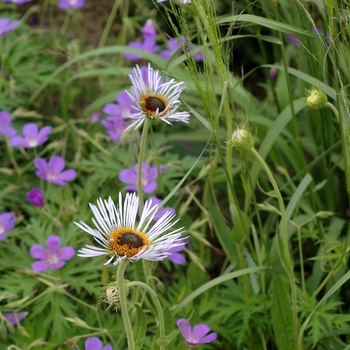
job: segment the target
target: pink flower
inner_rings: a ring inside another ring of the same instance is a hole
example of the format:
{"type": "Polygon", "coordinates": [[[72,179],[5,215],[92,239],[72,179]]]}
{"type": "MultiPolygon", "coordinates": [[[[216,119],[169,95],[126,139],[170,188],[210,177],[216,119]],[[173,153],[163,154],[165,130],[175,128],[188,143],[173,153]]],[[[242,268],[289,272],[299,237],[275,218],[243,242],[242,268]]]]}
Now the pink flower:
{"type": "Polygon", "coordinates": [[[68,9],[78,9],[84,6],[86,0],[58,0],[58,7],[61,9],[67,10],[68,9]]]}
{"type": "Polygon", "coordinates": [[[14,228],[16,219],[15,219],[14,215],[10,212],[5,212],[0,214],[0,241],[1,241],[6,238],[8,232],[14,228]]]}
{"type": "Polygon", "coordinates": [[[34,206],[36,206],[40,207],[44,206],[45,200],[42,192],[40,188],[36,187],[34,188],[28,192],[26,194],[28,201],[28,202],[34,206]]]}
{"type": "Polygon", "coordinates": [[[32,266],[33,270],[39,272],[43,272],[50,268],[53,269],[59,269],[65,265],[65,260],[71,260],[75,255],[75,251],[73,247],[69,246],[64,247],[60,249],[60,245],[61,241],[59,236],[55,235],[50,235],[47,241],[48,251],[42,245],[34,244],[30,249],[30,255],[34,258],[40,260],[33,263],[32,266]]]}
{"type": "MultiPolygon", "coordinates": [[[[186,343],[191,347],[193,347],[197,345],[206,343],[210,343],[216,340],[217,338],[217,333],[213,332],[208,335],[206,335],[210,330],[209,326],[205,324],[199,324],[194,326],[192,331],[191,323],[187,323],[186,325],[181,331],[182,334],[185,339],[186,343]]],[[[183,318],[177,321],[177,326],[180,328],[187,320],[183,318]]]]}
{"type": "Polygon", "coordinates": [[[11,116],[9,112],[5,110],[1,110],[3,111],[0,111],[0,135],[11,137],[17,134],[17,132],[16,130],[12,128],[12,123],[11,116]]]}
{"type": "Polygon", "coordinates": [[[36,123],[29,123],[24,125],[23,129],[23,133],[24,137],[20,136],[15,136],[11,137],[10,142],[10,146],[14,147],[33,148],[43,144],[48,140],[48,136],[52,129],[52,126],[45,126],[40,131],[36,123]]]}
{"type": "Polygon", "coordinates": [[[50,158],[48,164],[44,158],[36,158],[34,163],[37,168],[36,175],[40,178],[44,179],[46,181],[59,185],[63,186],[67,184],[67,181],[70,181],[76,178],[76,171],[71,169],[69,170],[61,171],[65,168],[65,163],[64,159],[58,156],[54,156],[50,158]]]}

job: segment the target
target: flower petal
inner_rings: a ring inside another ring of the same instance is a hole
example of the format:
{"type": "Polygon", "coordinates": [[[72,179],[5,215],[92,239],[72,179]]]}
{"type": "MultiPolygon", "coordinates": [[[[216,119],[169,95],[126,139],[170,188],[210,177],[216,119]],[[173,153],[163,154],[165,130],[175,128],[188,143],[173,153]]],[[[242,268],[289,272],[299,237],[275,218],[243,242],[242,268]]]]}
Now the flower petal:
{"type": "Polygon", "coordinates": [[[85,343],[85,350],[101,350],[102,347],[102,343],[100,339],[96,337],[91,337],[87,339],[85,343]]]}
{"type": "Polygon", "coordinates": [[[50,173],[54,174],[58,174],[59,173],[64,169],[65,165],[65,161],[62,157],[58,156],[52,156],[49,161],[49,165],[50,173]]]}
{"type": "Polygon", "coordinates": [[[210,331],[210,327],[208,325],[204,324],[197,324],[199,325],[195,325],[193,329],[192,336],[193,341],[198,341],[210,331]]]}
{"type": "Polygon", "coordinates": [[[58,253],[60,248],[61,240],[59,236],[57,235],[51,235],[47,240],[48,251],[50,255],[54,255],[58,253]]]}
{"type": "Polygon", "coordinates": [[[70,169],[65,171],[64,171],[60,174],[57,177],[57,178],[52,182],[59,185],[65,185],[67,181],[70,181],[76,178],[76,171],[72,169],[70,169]]]}
{"type": "Polygon", "coordinates": [[[75,255],[75,251],[73,247],[69,246],[67,246],[59,250],[58,255],[59,260],[68,260],[72,259],[75,255]]]}
{"type": "Polygon", "coordinates": [[[215,341],[217,338],[217,334],[218,333],[214,332],[206,336],[201,339],[198,343],[198,344],[209,343],[215,341]]]}
{"type": "Polygon", "coordinates": [[[22,131],[23,131],[23,136],[24,134],[25,138],[33,138],[37,136],[38,132],[38,128],[37,124],[33,123],[27,123],[29,124],[25,124],[22,131]]]}
{"type": "MultiPolygon", "coordinates": [[[[192,336],[192,332],[190,323],[187,323],[187,324],[181,331],[182,334],[185,339],[186,340],[190,340],[192,336]]],[[[181,328],[183,324],[188,320],[183,318],[178,320],[177,321],[177,325],[180,329],[181,328]]]]}
{"type": "Polygon", "coordinates": [[[41,261],[34,262],[32,265],[32,269],[36,271],[37,272],[43,272],[50,268],[51,265],[50,264],[48,261],[40,260],[41,261]]]}
{"type": "Polygon", "coordinates": [[[124,169],[122,170],[121,170],[118,176],[120,181],[124,183],[130,184],[134,184],[137,185],[137,176],[133,170],[128,169],[124,169]]]}
{"type": "Polygon", "coordinates": [[[36,244],[34,244],[30,249],[30,254],[33,258],[38,259],[44,260],[48,259],[49,256],[47,251],[43,246],[36,244]]]}

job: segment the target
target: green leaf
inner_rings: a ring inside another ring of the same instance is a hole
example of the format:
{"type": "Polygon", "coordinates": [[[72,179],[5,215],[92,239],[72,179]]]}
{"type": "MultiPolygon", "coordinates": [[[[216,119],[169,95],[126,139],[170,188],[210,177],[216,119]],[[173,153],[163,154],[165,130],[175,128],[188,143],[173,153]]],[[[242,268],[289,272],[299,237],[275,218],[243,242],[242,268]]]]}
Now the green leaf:
{"type": "Polygon", "coordinates": [[[146,333],[146,317],[143,310],[142,309],[139,304],[133,304],[136,308],[137,312],[137,316],[134,328],[135,349],[138,350],[142,349],[146,333]]]}
{"type": "Polygon", "coordinates": [[[230,210],[232,214],[233,218],[234,226],[233,230],[230,236],[233,240],[239,242],[246,234],[248,232],[252,222],[250,218],[239,208],[234,204],[230,204],[230,210]]]}
{"type": "Polygon", "coordinates": [[[293,320],[292,315],[292,311],[290,299],[289,287],[285,277],[281,274],[274,277],[274,289],[273,300],[271,309],[272,319],[273,328],[278,350],[287,350],[294,349],[292,333],[292,324],[293,320]]]}

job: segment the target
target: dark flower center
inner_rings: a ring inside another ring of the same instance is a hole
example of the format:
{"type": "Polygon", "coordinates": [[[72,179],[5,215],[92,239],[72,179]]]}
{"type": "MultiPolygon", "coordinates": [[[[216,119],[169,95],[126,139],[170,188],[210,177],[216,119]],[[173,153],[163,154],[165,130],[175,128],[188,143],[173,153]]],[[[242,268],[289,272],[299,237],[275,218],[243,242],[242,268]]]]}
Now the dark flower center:
{"type": "Polygon", "coordinates": [[[150,96],[145,99],[145,106],[147,110],[154,112],[158,109],[160,113],[161,112],[164,111],[166,107],[166,105],[162,100],[157,97],[150,96]]]}
{"type": "Polygon", "coordinates": [[[138,235],[132,232],[125,232],[117,238],[117,243],[120,245],[126,245],[130,248],[139,248],[143,246],[145,244],[144,243],[141,237],[138,235]]]}

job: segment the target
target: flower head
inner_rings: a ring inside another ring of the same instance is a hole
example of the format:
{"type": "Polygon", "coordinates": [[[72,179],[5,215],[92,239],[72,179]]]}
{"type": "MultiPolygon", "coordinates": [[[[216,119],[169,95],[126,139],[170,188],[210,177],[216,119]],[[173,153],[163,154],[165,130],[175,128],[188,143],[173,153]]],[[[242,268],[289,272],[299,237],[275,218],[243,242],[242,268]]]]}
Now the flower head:
{"type": "Polygon", "coordinates": [[[0,135],[11,137],[17,134],[17,131],[10,126],[12,126],[12,122],[10,113],[8,111],[4,110],[0,111],[0,135]]]}
{"type": "Polygon", "coordinates": [[[17,324],[22,320],[28,315],[28,312],[18,312],[14,313],[10,312],[11,313],[4,313],[4,315],[5,319],[13,325],[15,325],[17,324]]]}
{"type": "Polygon", "coordinates": [[[40,188],[36,187],[26,193],[27,199],[30,204],[34,206],[43,207],[45,202],[45,199],[43,194],[40,188]]]}
{"type": "Polygon", "coordinates": [[[37,169],[36,174],[39,178],[45,179],[44,180],[55,184],[64,186],[69,181],[75,179],[76,175],[76,171],[71,169],[69,170],[61,171],[65,168],[65,163],[64,159],[59,156],[54,156],[50,158],[48,164],[44,158],[36,158],[34,162],[37,169]]]}
{"type": "Polygon", "coordinates": [[[134,111],[135,111],[132,107],[132,102],[127,92],[123,91],[116,96],[117,104],[111,103],[106,104],[103,109],[102,111],[106,114],[110,116],[117,117],[126,118],[134,111]]]}
{"type": "Polygon", "coordinates": [[[231,139],[228,143],[233,147],[238,148],[239,150],[244,152],[250,150],[254,145],[254,139],[252,135],[249,127],[246,127],[241,129],[237,128],[233,133],[231,139]]]}
{"type": "Polygon", "coordinates": [[[19,20],[15,20],[11,22],[9,18],[0,18],[0,37],[6,35],[17,27],[19,23],[19,20]]]}
{"type": "MultiPolygon", "coordinates": [[[[143,162],[142,167],[142,189],[144,193],[150,193],[155,191],[157,187],[157,182],[154,181],[158,176],[158,167],[149,167],[149,164],[147,162],[143,162]]],[[[122,183],[131,184],[124,188],[128,191],[137,191],[138,171],[138,163],[131,169],[123,169],[119,174],[119,179],[122,183]]],[[[165,166],[161,166],[159,169],[161,172],[167,168],[165,166]]]]}
{"type": "Polygon", "coordinates": [[[102,343],[100,339],[96,337],[91,337],[87,339],[85,343],[85,350],[113,350],[112,346],[109,344],[102,348],[102,343]]]}
{"type": "MultiPolygon", "coordinates": [[[[191,347],[193,347],[200,344],[206,343],[210,343],[216,340],[217,338],[217,333],[213,332],[208,335],[206,335],[210,330],[209,326],[205,324],[199,324],[194,326],[193,331],[190,323],[185,324],[187,325],[180,331],[185,339],[186,343],[191,347]]],[[[183,318],[177,321],[177,326],[180,328],[187,320],[183,318]]]]}
{"type": "Polygon", "coordinates": [[[50,268],[53,269],[59,269],[65,265],[65,260],[71,260],[75,255],[75,251],[73,247],[69,246],[64,247],[60,249],[61,240],[59,236],[55,235],[50,235],[46,242],[48,249],[47,251],[42,245],[34,244],[30,249],[30,255],[34,258],[40,260],[33,263],[32,266],[33,270],[39,272],[43,272],[50,268]]]}
{"type": "Polygon", "coordinates": [[[313,86],[311,89],[307,90],[306,91],[307,94],[306,101],[307,106],[312,109],[320,109],[326,107],[327,103],[327,98],[326,94],[323,91],[318,88],[313,86]]]}
{"type": "Polygon", "coordinates": [[[1,241],[6,238],[8,232],[14,228],[16,219],[15,219],[14,215],[10,212],[5,212],[0,214],[0,241],[1,241]]]}
{"type": "Polygon", "coordinates": [[[48,136],[52,129],[52,126],[45,126],[40,131],[36,123],[29,123],[24,125],[23,129],[23,133],[24,137],[20,136],[13,136],[10,140],[10,146],[14,147],[33,148],[43,144],[48,140],[48,136]]]}
{"type": "Polygon", "coordinates": [[[104,264],[106,265],[112,262],[116,265],[125,258],[132,262],[141,259],[153,261],[159,261],[167,258],[170,254],[168,251],[172,248],[183,244],[183,240],[179,239],[184,229],[178,229],[165,233],[179,220],[173,221],[174,216],[167,212],[152,226],[150,226],[152,220],[158,209],[158,206],[152,206],[152,201],[146,201],[144,208],[138,221],[136,219],[139,206],[139,198],[135,194],[127,193],[124,203],[120,192],[119,194],[119,205],[116,206],[111,197],[107,200],[103,200],[100,198],[97,202],[97,206],[90,204],[92,210],[95,217],[92,220],[96,228],[92,228],[83,222],[74,223],[85,231],[93,236],[95,241],[100,244],[103,248],[88,245],[80,250],[78,256],[83,257],[110,256],[109,260],[104,264]]]}
{"type": "Polygon", "coordinates": [[[58,7],[61,9],[68,9],[72,8],[74,9],[78,9],[84,6],[86,0],[58,0],[58,7]]]}
{"type": "Polygon", "coordinates": [[[128,118],[136,120],[127,129],[134,127],[137,129],[144,121],[146,117],[157,121],[163,121],[169,124],[173,121],[180,121],[188,123],[189,116],[189,112],[176,112],[181,103],[179,99],[181,93],[185,88],[185,82],[177,82],[173,79],[167,82],[163,83],[159,71],[154,71],[150,64],[148,66],[148,83],[145,83],[140,69],[137,65],[129,76],[132,83],[132,87],[128,93],[134,105],[132,106],[136,109],[135,113],[130,114],[128,118]]]}

